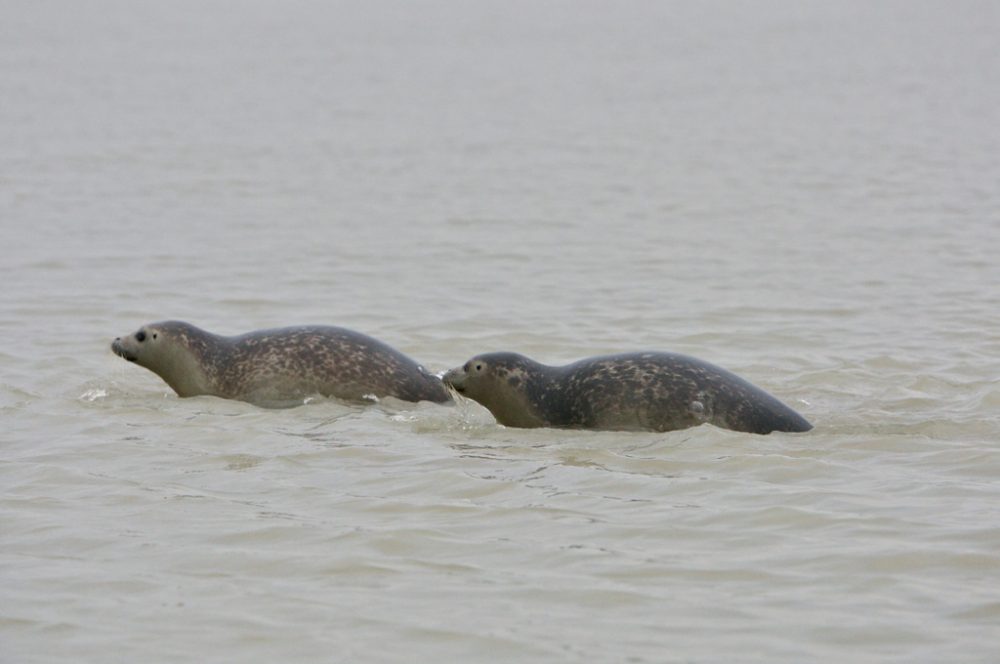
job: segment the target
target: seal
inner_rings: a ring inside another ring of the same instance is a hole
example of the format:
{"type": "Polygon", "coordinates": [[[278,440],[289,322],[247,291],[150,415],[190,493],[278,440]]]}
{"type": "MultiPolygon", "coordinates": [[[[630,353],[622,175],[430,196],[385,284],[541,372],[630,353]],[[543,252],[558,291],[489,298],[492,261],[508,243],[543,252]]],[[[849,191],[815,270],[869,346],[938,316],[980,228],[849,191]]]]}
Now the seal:
{"type": "Polygon", "coordinates": [[[517,353],[499,352],[475,356],[462,366],[449,371],[443,376],[444,384],[488,408],[499,423],[511,427],[550,427],[605,430],[671,431],[708,423],[731,430],[761,434],[777,431],[798,432],[811,430],[812,425],[796,412],[771,395],[734,374],[707,362],[686,355],[658,352],[627,353],[588,358],[563,366],[546,366],[517,353]]]}
{"type": "Polygon", "coordinates": [[[451,401],[451,396],[440,380],[410,358],[379,340],[345,328],[326,326],[303,326],[261,330],[230,337],[213,334],[183,321],[165,321],[145,325],[131,335],[116,338],[110,346],[114,353],[157,374],[181,397],[209,395],[275,407],[301,404],[306,397],[316,395],[357,402],[388,397],[414,402],[424,400],[442,403],[451,401]]]}

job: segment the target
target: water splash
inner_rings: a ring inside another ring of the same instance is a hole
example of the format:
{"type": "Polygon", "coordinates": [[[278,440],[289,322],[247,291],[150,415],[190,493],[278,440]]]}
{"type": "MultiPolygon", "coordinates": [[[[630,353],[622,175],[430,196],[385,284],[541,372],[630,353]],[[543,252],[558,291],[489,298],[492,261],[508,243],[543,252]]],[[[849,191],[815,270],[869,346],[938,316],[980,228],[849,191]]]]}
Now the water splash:
{"type": "Polygon", "coordinates": [[[86,391],[80,395],[79,399],[84,401],[91,402],[108,397],[108,390],[101,388],[94,388],[86,391]]]}

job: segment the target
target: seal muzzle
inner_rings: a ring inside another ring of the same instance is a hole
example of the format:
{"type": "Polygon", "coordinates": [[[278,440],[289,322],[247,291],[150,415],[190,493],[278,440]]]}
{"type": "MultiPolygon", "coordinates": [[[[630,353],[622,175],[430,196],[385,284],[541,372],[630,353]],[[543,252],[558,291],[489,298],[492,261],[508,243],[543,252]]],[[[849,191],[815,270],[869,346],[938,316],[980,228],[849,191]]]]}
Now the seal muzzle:
{"type": "Polygon", "coordinates": [[[123,345],[119,336],[112,342],[111,347],[112,351],[117,355],[131,362],[135,362],[137,358],[126,350],[123,345]]]}
{"type": "Polygon", "coordinates": [[[459,367],[447,371],[442,378],[442,380],[446,386],[460,393],[464,392],[464,385],[467,375],[467,374],[463,367],[459,367]]]}

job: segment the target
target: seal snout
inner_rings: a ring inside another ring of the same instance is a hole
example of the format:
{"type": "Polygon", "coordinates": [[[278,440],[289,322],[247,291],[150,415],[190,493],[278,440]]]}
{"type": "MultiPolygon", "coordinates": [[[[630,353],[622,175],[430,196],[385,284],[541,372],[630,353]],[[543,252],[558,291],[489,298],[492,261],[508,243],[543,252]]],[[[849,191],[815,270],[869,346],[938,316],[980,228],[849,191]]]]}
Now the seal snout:
{"type": "Polygon", "coordinates": [[[464,392],[464,386],[467,375],[463,367],[459,367],[447,371],[442,378],[442,380],[447,387],[460,393],[464,392]]]}
{"type": "Polygon", "coordinates": [[[116,337],[112,343],[111,346],[112,351],[117,355],[131,362],[135,362],[137,358],[128,352],[124,346],[120,337],[116,337]]]}

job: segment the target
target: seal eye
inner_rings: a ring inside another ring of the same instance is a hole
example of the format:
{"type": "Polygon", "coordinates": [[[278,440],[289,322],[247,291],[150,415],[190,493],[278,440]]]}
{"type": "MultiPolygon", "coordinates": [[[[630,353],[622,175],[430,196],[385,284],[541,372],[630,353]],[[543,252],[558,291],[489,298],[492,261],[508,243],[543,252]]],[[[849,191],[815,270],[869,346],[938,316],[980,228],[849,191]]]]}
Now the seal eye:
{"type": "Polygon", "coordinates": [[[154,340],[157,339],[157,333],[154,332],[152,336],[152,337],[154,340]]]}
{"type": "Polygon", "coordinates": [[[146,335],[145,331],[139,330],[141,331],[137,332],[135,336],[137,341],[141,343],[141,342],[145,341],[146,337],[146,335]]]}
{"type": "Polygon", "coordinates": [[[475,369],[477,372],[481,372],[483,367],[484,366],[480,363],[478,363],[475,365],[475,369]]]}

